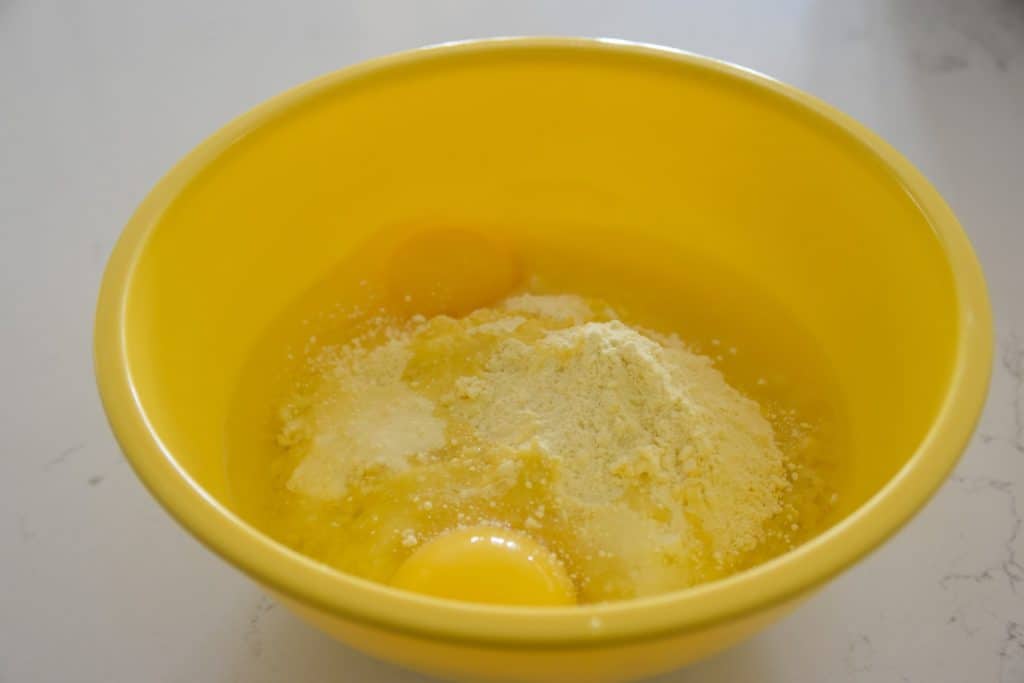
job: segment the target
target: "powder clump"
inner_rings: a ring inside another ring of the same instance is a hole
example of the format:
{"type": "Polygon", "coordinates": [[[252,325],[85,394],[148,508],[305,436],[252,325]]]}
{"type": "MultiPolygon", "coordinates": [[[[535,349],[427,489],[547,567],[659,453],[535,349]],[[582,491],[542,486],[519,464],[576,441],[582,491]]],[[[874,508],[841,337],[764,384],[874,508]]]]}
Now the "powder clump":
{"type": "MultiPolygon", "coordinates": [[[[728,384],[709,358],[692,352],[679,339],[626,325],[605,305],[574,296],[520,295],[457,320],[446,316],[390,325],[381,344],[353,342],[321,357],[316,387],[286,405],[280,440],[298,461],[286,485],[292,492],[321,500],[361,499],[352,509],[351,528],[357,532],[369,511],[401,527],[390,541],[374,536],[374,552],[391,552],[398,563],[420,539],[428,539],[455,526],[484,522],[522,529],[555,551],[570,569],[582,599],[592,601],[652,594],[689,586],[730,572],[766,539],[766,524],[783,512],[790,483],[787,462],[760,407],[728,384]]],[[[394,563],[374,564],[384,574],[394,563]]],[[[358,532],[347,539],[358,544],[358,532]]]]}

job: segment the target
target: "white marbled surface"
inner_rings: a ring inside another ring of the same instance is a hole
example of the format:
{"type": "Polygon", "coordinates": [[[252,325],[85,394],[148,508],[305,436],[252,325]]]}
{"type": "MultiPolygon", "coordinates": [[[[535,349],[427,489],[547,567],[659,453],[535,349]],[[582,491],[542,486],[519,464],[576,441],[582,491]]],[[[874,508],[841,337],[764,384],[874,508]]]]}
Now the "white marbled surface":
{"type": "Polygon", "coordinates": [[[977,435],[953,478],[904,532],[781,623],[728,653],[658,681],[662,683],[893,683],[1024,682],[1024,45],[1024,0],[761,0],[607,2],[329,1],[314,2],[0,0],[0,312],[3,321],[0,392],[4,444],[0,461],[0,674],[2,683],[155,681],[160,683],[353,681],[403,683],[426,680],[342,648],[265,600],[254,586],[180,530],[150,498],[124,464],[104,421],[91,377],[91,318],[103,263],[125,220],[158,177],[188,149],[231,117],[290,85],[364,58],[428,43],[501,34],[595,34],[662,43],[738,62],[802,87],[856,116],[896,145],[931,178],[957,212],[976,246],[990,283],[999,347],[989,403],[977,435]]]}

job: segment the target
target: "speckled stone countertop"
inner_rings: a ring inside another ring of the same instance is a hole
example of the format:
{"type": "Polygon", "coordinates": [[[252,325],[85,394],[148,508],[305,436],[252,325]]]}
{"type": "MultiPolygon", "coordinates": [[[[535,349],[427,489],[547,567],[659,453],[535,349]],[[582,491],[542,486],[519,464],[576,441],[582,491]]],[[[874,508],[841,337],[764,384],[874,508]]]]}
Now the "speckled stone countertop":
{"type": "Polygon", "coordinates": [[[102,415],[91,374],[91,316],[104,261],[126,219],[150,187],[177,158],[231,117],[287,87],[361,59],[428,43],[493,35],[542,34],[604,35],[665,44],[737,62],[797,85],[850,113],[887,138],[929,176],[958,214],[981,258],[991,289],[998,343],[990,400],[975,438],[954,475],[928,507],[897,537],[775,626],[745,644],[659,682],[824,683],[1024,683],[1024,64],[1024,0],[804,0],[628,3],[521,0],[515,3],[397,0],[295,2],[60,2],[0,0],[0,300],[3,322],[0,386],[5,441],[0,466],[0,674],[2,683],[155,681],[160,683],[353,681],[383,683],[426,681],[339,646],[265,599],[254,585],[191,539],[153,502],[123,462],[102,415]]]}

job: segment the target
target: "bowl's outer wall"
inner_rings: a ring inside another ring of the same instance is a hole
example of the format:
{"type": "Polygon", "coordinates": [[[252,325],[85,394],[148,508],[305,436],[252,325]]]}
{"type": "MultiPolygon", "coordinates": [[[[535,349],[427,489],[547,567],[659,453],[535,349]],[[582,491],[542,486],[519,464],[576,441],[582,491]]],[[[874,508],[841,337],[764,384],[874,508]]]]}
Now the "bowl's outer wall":
{"type": "Polygon", "coordinates": [[[274,596],[305,620],[341,641],[377,658],[444,679],[464,683],[617,683],[637,680],[672,670],[713,654],[738,643],[793,610],[803,599],[794,600],[725,624],[688,634],[597,648],[507,648],[439,643],[435,640],[408,636],[335,618],[279,595],[274,596]]]}

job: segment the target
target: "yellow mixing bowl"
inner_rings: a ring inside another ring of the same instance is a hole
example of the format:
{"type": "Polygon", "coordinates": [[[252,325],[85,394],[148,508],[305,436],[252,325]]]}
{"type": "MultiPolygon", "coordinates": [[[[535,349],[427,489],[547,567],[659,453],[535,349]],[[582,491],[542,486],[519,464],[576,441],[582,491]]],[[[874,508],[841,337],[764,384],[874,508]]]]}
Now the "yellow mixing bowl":
{"type": "Polygon", "coordinates": [[[392,56],[330,74],[282,94],[227,125],[187,156],[157,185],[131,219],[109,262],[99,299],[95,339],[97,375],[102,398],[117,438],[144,484],[190,532],[323,630],[368,653],[440,676],[475,681],[620,681],[660,672],[714,652],[760,629],[892,534],[921,507],[950,471],[967,442],[982,406],[991,364],[991,320],[982,273],[966,237],[940,196],[907,161],[867,129],[808,95],[744,69],[680,52],[619,42],[569,39],[509,39],[446,45],[392,56]],[[224,425],[231,395],[251,347],[275,317],[373,233],[426,219],[480,226],[518,224],[539,231],[594,225],[594,250],[626,256],[639,237],[659,240],[695,260],[718,263],[786,305],[831,361],[848,411],[851,449],[842,520],[816,539],[753,570],[689,590],[650,598],[574,608],[515,608],[445,602],[339,574],[280,545],[244,522],[230,510],[224,462],[224,425]]]}

